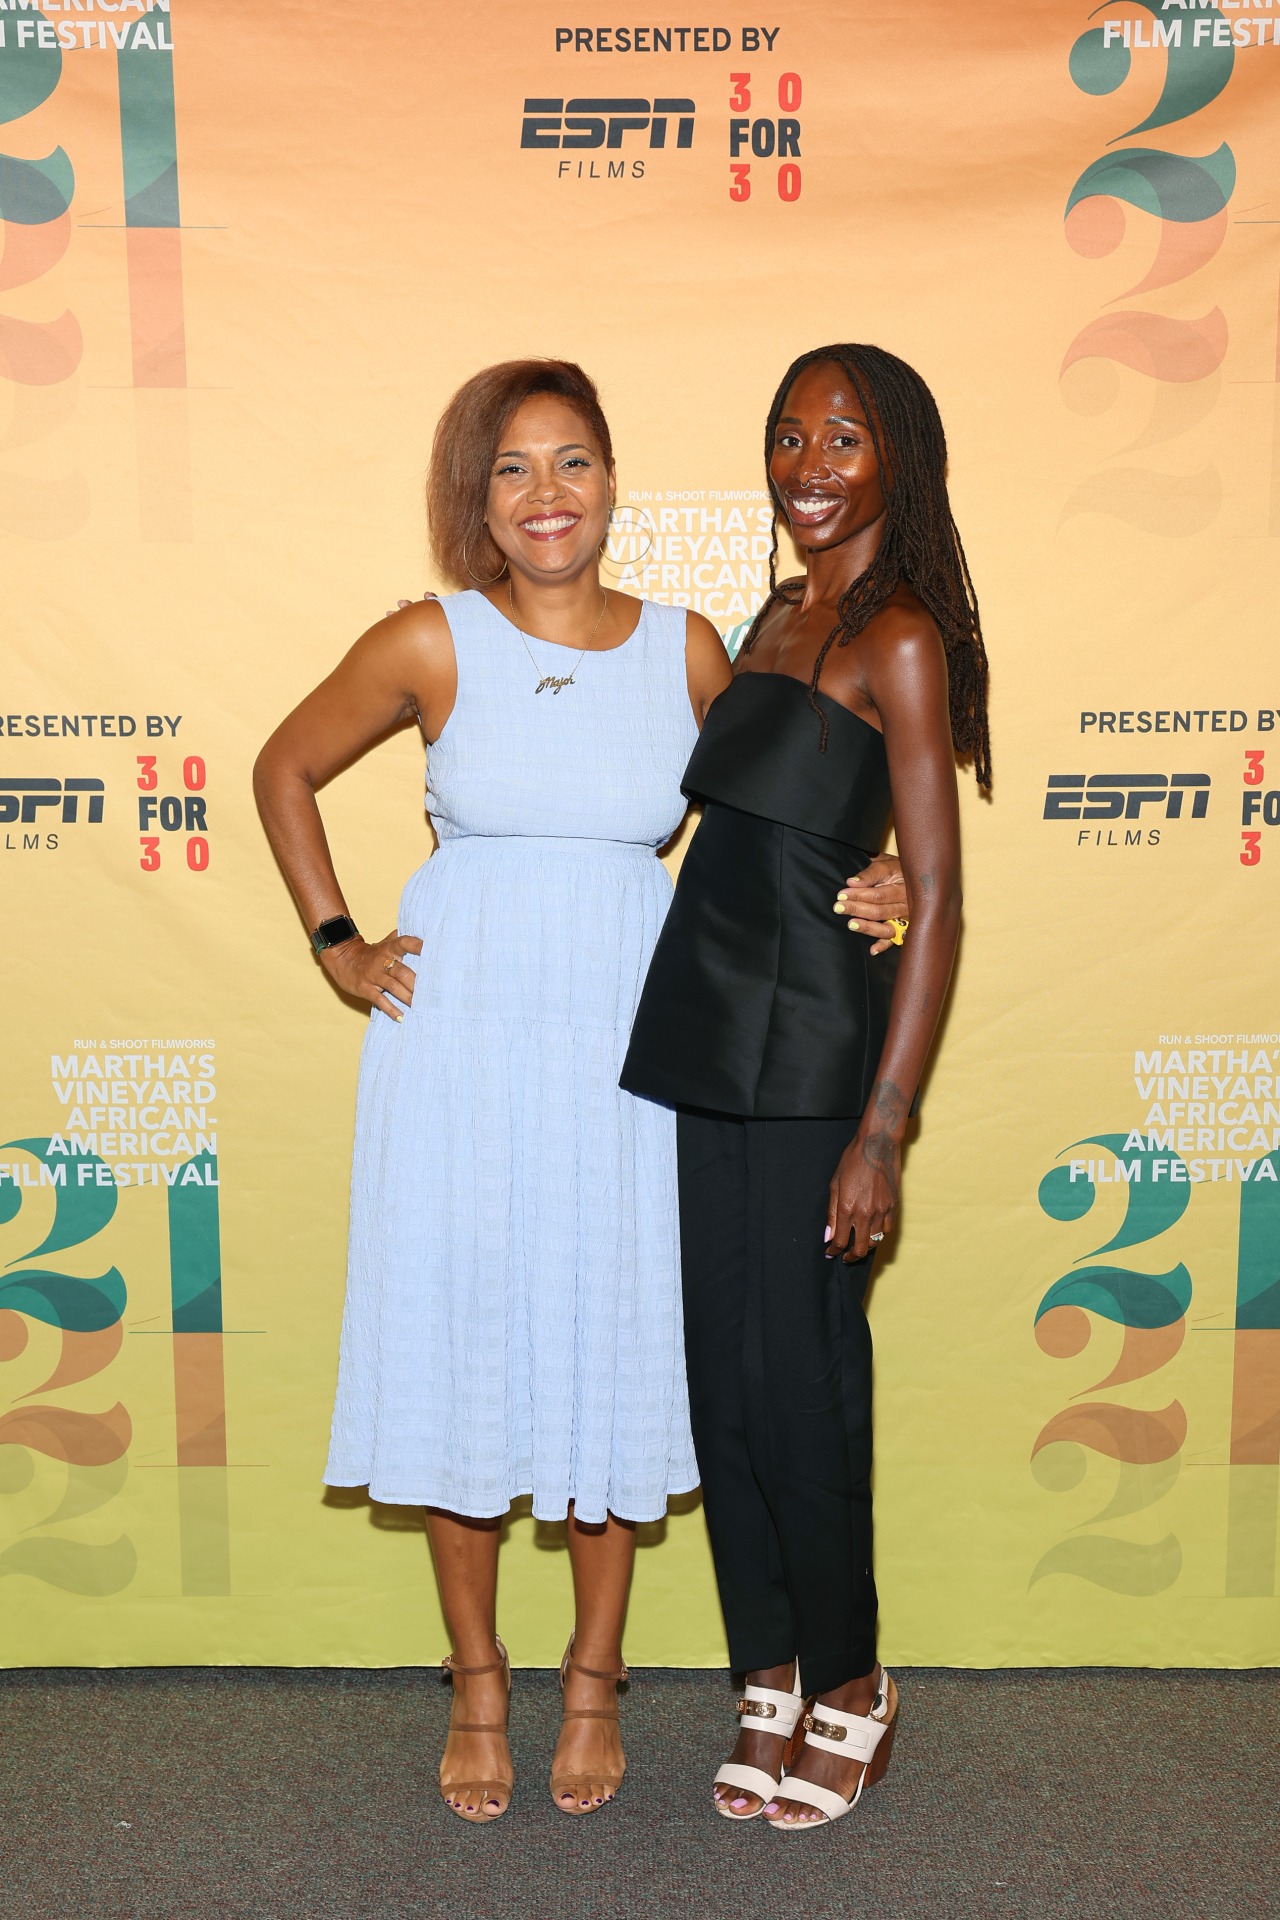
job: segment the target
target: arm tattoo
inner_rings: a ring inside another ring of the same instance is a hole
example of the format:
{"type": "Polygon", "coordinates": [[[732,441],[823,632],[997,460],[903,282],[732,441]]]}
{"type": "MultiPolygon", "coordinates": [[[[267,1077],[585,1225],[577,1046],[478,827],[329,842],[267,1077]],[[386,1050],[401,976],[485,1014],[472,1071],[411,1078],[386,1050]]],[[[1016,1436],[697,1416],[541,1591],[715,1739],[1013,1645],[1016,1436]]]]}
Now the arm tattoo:
{"type": "Polygon", "coordinates": [[[892,1195],[891,1207],[897,1209],[899,1188],[897,1158],[899,1147],[896,1131],[907,1111],[909,1103],[894,1082],[885,1080],[876,1087],[872,1111],[877,1117],[864,1140],[862,1149],[864,1160],[884,1176],[892,1195]]]}
{"type": "Polygon", "coordinates": [[[875,1087],[874,1110],[886,1128],[895,1128],[900,1126],[908,1111],[909,1102],[896,1084],[889,1080],[883,1080],[875,1087]]]}

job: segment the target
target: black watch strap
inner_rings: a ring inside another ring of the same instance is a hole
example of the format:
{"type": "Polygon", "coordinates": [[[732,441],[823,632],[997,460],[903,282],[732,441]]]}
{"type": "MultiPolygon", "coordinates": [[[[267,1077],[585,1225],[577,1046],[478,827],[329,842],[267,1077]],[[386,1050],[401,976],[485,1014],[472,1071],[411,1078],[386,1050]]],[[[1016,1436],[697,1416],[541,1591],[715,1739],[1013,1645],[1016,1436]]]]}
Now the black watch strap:
{"type": "Polygon", "coordinates": [[[358,928],[349,916],[343,914],[327,918],[310,935],[313,950],[317,953],[359,937],[358,928]]]}

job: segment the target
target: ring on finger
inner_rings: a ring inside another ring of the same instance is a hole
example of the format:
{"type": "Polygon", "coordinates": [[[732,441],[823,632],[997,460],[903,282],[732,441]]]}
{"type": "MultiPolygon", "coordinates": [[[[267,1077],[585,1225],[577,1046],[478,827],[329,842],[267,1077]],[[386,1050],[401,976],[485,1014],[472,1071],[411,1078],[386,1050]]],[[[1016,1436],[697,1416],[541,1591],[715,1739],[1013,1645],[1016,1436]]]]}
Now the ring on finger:
{"type": "Polygon", "coordinates": [[[384,962],[384,971],[392,971],[397,963],[395,956],[392,956],[384,962]]]}
{"type": "Polygon", "coordinates": [[[874,1245],[882,1242],[885,1237],[883,1232],[869,1234],[870,1243],[874,1245]]]}

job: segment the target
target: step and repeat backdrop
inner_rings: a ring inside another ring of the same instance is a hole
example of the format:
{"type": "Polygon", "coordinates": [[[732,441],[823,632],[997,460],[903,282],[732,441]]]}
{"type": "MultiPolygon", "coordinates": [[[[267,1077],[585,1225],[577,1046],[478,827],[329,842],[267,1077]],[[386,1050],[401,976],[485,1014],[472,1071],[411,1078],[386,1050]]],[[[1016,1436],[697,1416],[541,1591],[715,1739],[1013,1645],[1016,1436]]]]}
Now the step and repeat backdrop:
{"type": "MultiPolygon", "coordinates": [[[[779,1],[772,12],[382,5],[350,0],[0,0],[0,502],[6,639],[0,719],[5,1038],[0,1115],[0,1659],[13,1664],[428,1663],[445,1649],[420,1515],[321,1486],[344,1276],[347,1171],[361,1018],[328,988],[272,862],[250,798],[249,767],[265,734],[368,624],[427,585],[421,487],[435,417],[458,382],[487,361],[533,352],[578,358],[599,379],[618,445],[620,513],[607,571],[620,587],[708,613],[734,645],[764,590],[770,521],[759,446],[771,389],[791,356],[827,339],[876,341],[915,363],[937,391],[993,665],[994,798],[965,783],[966,922],[954,993],[906,1171],[903,1227],[876,1282],[878,1543],[886,1659],[940,1664],[1249,1664],[1274,1660],[1280,1464],[1280,1004],[1275,991],[1280,764],[1274,577],[1280,524],[1280,11],[1269,0],[779,1]]],[[[431,850],[421,739],[401,732],[323,795],[340,874],[361,927],[388,930],[403,879],[431,850]]],[[[638,1663],[713,1664],[725,1659],[700,1510],[693,1500],[643,1535],[627,1652],[638,1663]]],[[[548,1664],[564,1644],[570,1589],[562,1532],[515,1513],[501,1562],[501,1624],[518,1662],[548,1664]]]]}

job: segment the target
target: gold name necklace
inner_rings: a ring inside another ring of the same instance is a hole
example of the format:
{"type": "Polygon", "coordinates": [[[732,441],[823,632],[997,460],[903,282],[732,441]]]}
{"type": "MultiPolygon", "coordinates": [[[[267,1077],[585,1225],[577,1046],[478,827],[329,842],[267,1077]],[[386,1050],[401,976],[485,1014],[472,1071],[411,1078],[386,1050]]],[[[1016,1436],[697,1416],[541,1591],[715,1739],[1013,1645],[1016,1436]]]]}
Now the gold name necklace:
{"type": "Polygon", "coordinates": [[[534,670],[542,675],[533,691],[538,694],[547,689],[558,695],[561,689],[575,684],[576,670],[591,647],[607,610],[607,592],[602,588],[602,606],[586,646],[581,651],[569,674],[564,677],[543,673],[528,643],[530,638],[516,620],[513,593],[513,584],[509,578],[508,594],[512,623],[520,635],[534,670]]]}

